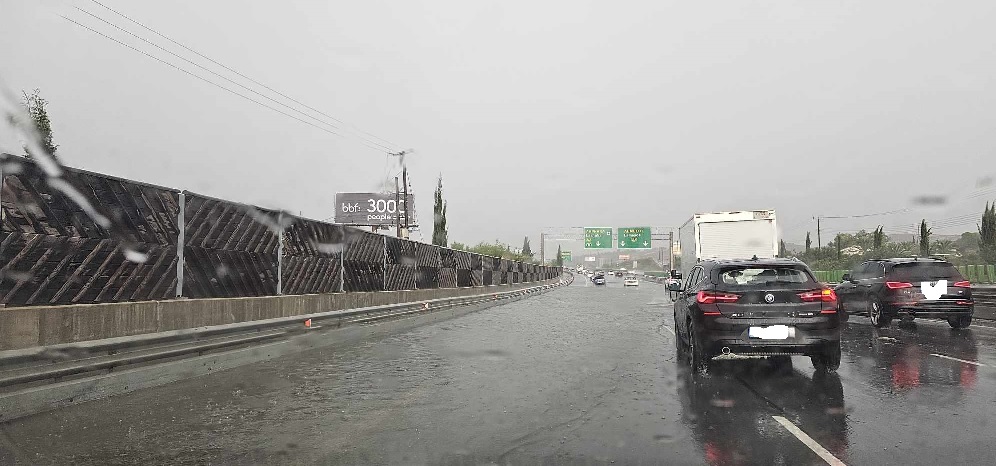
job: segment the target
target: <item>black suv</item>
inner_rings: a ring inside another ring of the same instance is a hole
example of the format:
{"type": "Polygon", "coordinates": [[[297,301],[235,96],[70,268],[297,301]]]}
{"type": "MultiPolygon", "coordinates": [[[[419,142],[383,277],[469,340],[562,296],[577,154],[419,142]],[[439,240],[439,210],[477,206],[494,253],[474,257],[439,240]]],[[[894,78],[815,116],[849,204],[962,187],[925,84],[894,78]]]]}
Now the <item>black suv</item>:
{"type": "Polygon", "coordinates": [[[694,371],[707,369],[711,359],[719,355],[773,356],[808,355],[819,372],[835,371],[840,365],[840,321],[837,311],[837,298],[834,291],[821,285],[803,262],[786,259],[763,259],[759,260],[711,260],[699,262],[688,272],[683,283],[670,283],[669,290],[677,293],[674,306],[674,316],[678,355],[687,356],[694,371]]]}
{"type": "Polygon", "coordinates": [[[970,284],[953,265],[944,260],[927,258],[895,258],[882,260],[872,260],[859,265],[848,274],[844,274],[842,283],[835,288],[842,316],[857,313],[867,313],[874,327],[887,327],[895,317],[910,319],[917,317],[933,317],[946,319],[952,328],[965,328],[971,324],[974,308],[970,284]]]}

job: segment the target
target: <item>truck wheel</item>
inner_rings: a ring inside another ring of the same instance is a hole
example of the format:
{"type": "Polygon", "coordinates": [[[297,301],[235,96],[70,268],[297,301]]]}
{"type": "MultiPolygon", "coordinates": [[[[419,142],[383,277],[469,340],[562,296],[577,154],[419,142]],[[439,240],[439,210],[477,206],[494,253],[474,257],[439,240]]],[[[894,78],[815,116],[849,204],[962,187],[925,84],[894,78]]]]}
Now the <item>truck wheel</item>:
{"type": "Polygon", "coordinates": [[[880,328],[888,326],[891,322],[892,318],[885,315],[884,307],[878,298],[873,298],[869,306],[869,318],[873,326],[880,328]]]}
{"type": "Polygon", "coordinates": [[[950,326],[954,329],[961,329],[966,328],[970,326],[972,321],[972,316],[961,316],[957,317],[948,318],[948,322],[950,326]]]}
{"type": "Polygon", "coordinates": [[[823,373],[836,371],[839,368],[841,360],[841,350],[839,342],[827,343],[820,352],[812,355],[811,358],[812,363],[817,373],[823,373]]]}

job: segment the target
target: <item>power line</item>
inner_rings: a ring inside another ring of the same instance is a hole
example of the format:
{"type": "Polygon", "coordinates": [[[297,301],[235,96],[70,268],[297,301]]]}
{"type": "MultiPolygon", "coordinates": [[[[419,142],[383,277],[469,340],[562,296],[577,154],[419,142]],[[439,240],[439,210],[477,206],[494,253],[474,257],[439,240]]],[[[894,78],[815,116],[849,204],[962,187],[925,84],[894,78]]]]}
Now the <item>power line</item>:
{"type": "Polygon", "coordinates": [[[996,198],[996,187],[992,187],[990,188],[982,189],[968,196],[967,199],[971,199],[983,197],[989,195],[994,195],[996,198]]]}
{"type": "MultiPolygon", "coordinates": [[[[948,204],[952,204],[969,200],[987,195],[990,193],[996,193],[996,186],[965,192],[965,188],[959,188],[942,197],[948,204]],[[954,196],[960,192],[960,195],[954,196]]],[[[891,215],[901,213],[910,213],[928,207],[926,204],[918,207],[897,209],[884,212],[846,216],[817,216],[813,217],[814,220],[823,219],[845,219],[862,218],[885,215],[891,215]]],[[[962,216],[943,219],[936,222],[930,222],[930,226],[935,226],[939,228],[946,228],[971,224],[976,221],[966,221],[969,217],[974,217],[978,218],[978,214],[967,214],[962,216]]],[[[836,230],[830,229],[829,232],[844,233],[860,232],[869,228],[862,228],[860,229],[852,229],[836,230]]],[[[903,225],[892,225],[884,228],[893,230],[897,229],[908,232],[903,225]]],[[[817,234],[818,238],[821,230],[819,222],[817,220],[817,234]]],[[[791,227],[796,227],[800,224],[795,224],[791,227]]]]}
{"type": "Polygon", "coordinates": [[[187,70],[174,64],[146,52],[123,42],[62,15],[59,16],[64,19],[94,33],[114,42],[144,55],[177,70],[201,80],[247,100],[303,123],[328,133],[341,136],[339,133],[317,125],[309,121],[302,119],[240,93],[187,70]]]}
{"type": "Polygon", "coordinates": [[[911,209],[908,208],[899,209],[890,211],[875,213],[854,215],[844,216],[828,216],[822,215],[818,217],[822,219],[842,219],[859,218],[863,218],[877,216],[890,215],[907,212],[911,209]]]}
{"type": "Polygon", "coordinates": [[[134,33],[123,28],[82,8],[76,7],[76,9],[84,13],[156,48],[166,53],[184,61],[233,84],[243,89],[300,114],[306,117],[327,125],[335,130],[339,128],[322,120],[315,118],[310,115],[284,103],[259,92],[249,87],[235,81],[171,51],[134,33]]]}
{"type": "MultiPolygon", "coordinates": [[[[237,75],[276,94],[343,125],[349,126],[352,130],[378,140],[388,145],[380,144],[374,141],[365,140],[365,141],[378,146],[386,150],[393,150],[392,147],[399,147],[399,145],[362,130],[320,110],[304,103],[240,72],[201,53],[130,17],[121,12],[111,8],[96,0],[90,0],[94,3],[105,9],[174,44],[237,75]]],[[[358,139],[364,140],[361,136],[358,139]]]]}
{"type": "MultiPolygon", "coordinates": [[[[157,44],[119,26],[86,10],[76,7],[76,9],[127,34],[140,40],[160,50],[184,61],[250,92],[306,117],[316,121],[329,127],[334,130],[341,129],[334,125],[295,108],[282,102],[235,81],[171,51],[157,44]]],[[[380,151],[388,150],[386,148],[376,147],[361,139],[362,143],[369,148],[380,151]]],[[[341,133],[333,133],[339,135],[341,133]]]]}
{"type": "MultiPolygon", "coordinates": [[[[972,213],[940,219],[933,221],[927,220],[928,226],[932,228],[947,228],[966,225],[977,224],[982,214],[972,213]]],[[[901,233],[913,233],[919,231],[919,221],[915,224],[881,225],[886,232],[901,233]]],[[[863,231],[868,231],[867,227],[860,229],[853,229],[831,230],[829,232],[838,233],[853,233],[863,231]]]]}

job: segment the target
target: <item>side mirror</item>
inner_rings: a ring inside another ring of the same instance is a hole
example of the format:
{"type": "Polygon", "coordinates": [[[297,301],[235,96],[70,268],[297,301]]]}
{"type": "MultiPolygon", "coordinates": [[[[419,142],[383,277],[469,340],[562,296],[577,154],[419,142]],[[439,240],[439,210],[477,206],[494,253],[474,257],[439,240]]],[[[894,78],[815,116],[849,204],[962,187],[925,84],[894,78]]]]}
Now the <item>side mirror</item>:
{"type": "Polygon", "coordinates": [[[682,290],[681,283],[675,282],[671,282],[673,283],[668,284],[668,290],[674,292],[681,292],[682,290]]]}
{"type": "Polygon", "coordinates": [[[842,277],[842,281],[844,282],[848,282],[851,281],[851,275],[849,274],[844,274],[842,277]]]}

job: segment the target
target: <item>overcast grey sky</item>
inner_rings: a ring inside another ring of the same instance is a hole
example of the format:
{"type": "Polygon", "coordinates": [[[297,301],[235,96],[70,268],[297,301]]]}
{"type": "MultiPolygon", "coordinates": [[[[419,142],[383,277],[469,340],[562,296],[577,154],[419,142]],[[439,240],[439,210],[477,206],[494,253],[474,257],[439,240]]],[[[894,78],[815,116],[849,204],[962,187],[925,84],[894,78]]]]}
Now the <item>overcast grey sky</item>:
{"type": "MultiPolygon", "coordinates": [[[[786,241],[801,243],[807,231],[815,231],[814,215],[853,215],[912,208],[896,215],[824,221],[825,234],[883,224],[889,233],[910,230],[919,219],[938,220],[938,234],[975,230],[972,218],[996,192],[984,179],[996,173],[996,1],[642,1],[638,2],[410,0],[400,1],[100,1],[240,72],[366,132],[418,152],[408,160],[425,240],[431,238],[432,192],[437,174],[443,174],[451,241],[502,240],[517,244],[546,226],[679,226],[694,212],[776,208],[786,241]],[[918,195],[954,195],[943,207],[926,209],[911,202],[918,195]]],[[[40,87],[49,107],[60,155],[67,165],[296,212],[318,219],[332,217],[334,192],[377,190],[387,174],[385,153],[365,147],[354,130],[337,137],[242,99],[67,22],[64,15],[219,83],[225,82],[77,11],[81,7],[180,53],[180,49],[89,1],[0,1],[0,77],[13,92],[40,87]]],[[[8,136],[0,149],[20,152],[8,136]]]]}

